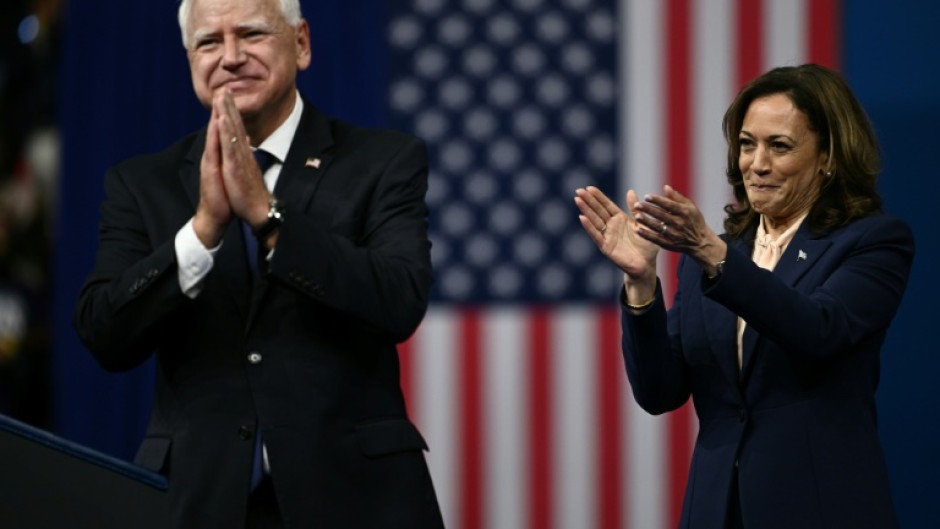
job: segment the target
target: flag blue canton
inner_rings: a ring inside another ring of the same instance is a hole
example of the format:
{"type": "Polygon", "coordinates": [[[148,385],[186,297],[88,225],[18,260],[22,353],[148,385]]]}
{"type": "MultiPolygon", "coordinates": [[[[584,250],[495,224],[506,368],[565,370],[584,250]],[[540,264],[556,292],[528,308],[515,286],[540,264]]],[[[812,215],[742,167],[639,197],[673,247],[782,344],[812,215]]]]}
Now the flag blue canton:
{"type": "Polygon", "coordinates": [[[411,132],[428,143],[431,159],[429,182],[430,232],[435,279],[432,301],[443,303],[524,303],[611,300],[621,277],[581,229],[573,202],[574,189],[592,184],[609,191],[616,189],[616,85],[615,81],[616,23],[613,0],[566,0],[550,3],[543,0],[464,0],[455,3],[442,0],[403,0],[390,3],[390,65],[389,102],[392,127],[411,132]]]}

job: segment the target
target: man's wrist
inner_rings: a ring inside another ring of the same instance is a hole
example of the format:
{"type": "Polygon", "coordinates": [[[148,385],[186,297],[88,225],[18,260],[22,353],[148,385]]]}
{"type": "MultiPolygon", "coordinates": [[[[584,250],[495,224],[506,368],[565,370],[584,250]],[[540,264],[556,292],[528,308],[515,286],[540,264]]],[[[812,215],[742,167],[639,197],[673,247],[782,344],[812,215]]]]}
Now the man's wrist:
{"type": "Polygon", "coordinates": [[[270,236],[281,227],[284,221],[284,217],[286,210],[282,202],[272,195],[271,195],[268,202],[268,208],[265,219],[254,231],[254,235],[260,244],[267,246],[267,242],[270,236]]]}
{"type": "Polygon", "coordinates": [[[223,229],[217,227],[210,221],[197,212],[191,221],[192,229],[199,241],[205,249],[209,249],[216,248],[220,243],[223,229]]]}
{"type": "Polygon", "coordinates": [[[219,246],[206,248],[194,230],[194,219],[190,219],[177,233],[174,243],[178,270],[178,279],[182,293],[192,299],[196,298],[201,291],[203,281],[213,267],[215,254],[219,251],[219,246]]]}

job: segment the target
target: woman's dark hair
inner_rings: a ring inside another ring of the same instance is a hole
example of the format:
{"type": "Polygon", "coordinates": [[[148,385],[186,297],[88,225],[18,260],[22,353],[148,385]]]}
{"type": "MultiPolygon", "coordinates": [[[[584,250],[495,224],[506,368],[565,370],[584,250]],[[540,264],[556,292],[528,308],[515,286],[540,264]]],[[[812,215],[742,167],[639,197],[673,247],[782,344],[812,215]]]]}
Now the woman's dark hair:
{"type": "Polygon", "coordinates": [[[739,136],[746,112],[755,99],[782,93],[807,117],[810,127],[819,137],[819,149],[829,154],[827,174],[818,198],[811,208],[806,221],[815,233],[825,233],[859,218],[880,210],[881,200],[876,188],[876,179],[880,170],[879,151],[874,131],[867,116],[844,80],[836,72],[815,64],[773,68],[752,81],[740,91],[724,115],[722,126],[728,146],[726,175],[738,204],[726,204],[725,231],[734,238],[740,237],[760,217],[748,200],[739,163],[740,147],[739,136]]]}

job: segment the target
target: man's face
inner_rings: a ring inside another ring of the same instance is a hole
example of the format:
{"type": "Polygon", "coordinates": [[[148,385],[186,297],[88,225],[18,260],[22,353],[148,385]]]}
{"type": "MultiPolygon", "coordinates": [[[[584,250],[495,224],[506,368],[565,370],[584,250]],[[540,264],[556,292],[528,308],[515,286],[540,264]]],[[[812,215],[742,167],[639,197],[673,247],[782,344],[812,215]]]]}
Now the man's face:
{"type": "Polygon", "coordinates": [[[280,11],[277,0],[193,0],[188,29],[188,54],[194,90],[199,100],[208,108],[215,94],[222,89],[232,93],[235,103],[247,125],[256,130],[270,132],[269,128],[283,121],[293,108],[296,73],[310,66],[309,28],[304,20],[296,28],[289,25],[280,11]]]}

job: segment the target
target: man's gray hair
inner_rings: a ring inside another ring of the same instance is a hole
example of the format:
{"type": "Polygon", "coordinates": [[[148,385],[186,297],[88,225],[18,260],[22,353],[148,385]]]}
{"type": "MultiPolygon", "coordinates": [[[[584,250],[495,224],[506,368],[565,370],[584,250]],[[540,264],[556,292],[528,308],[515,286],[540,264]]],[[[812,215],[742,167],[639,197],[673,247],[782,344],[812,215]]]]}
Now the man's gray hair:
{"type": "MultiPolygon", "coordinates": [[[[280,10],[284,18],[290,26],[295,27],[300,24],[302,17],[299,0],[277,0],[279,5],[280,10]]],[[[189,49],[189,40],[188,26],[192,5],[195,0],[182,0],[178,12],[178,20],[181,32],[183,45],[187,49],[189,49]]]]}

